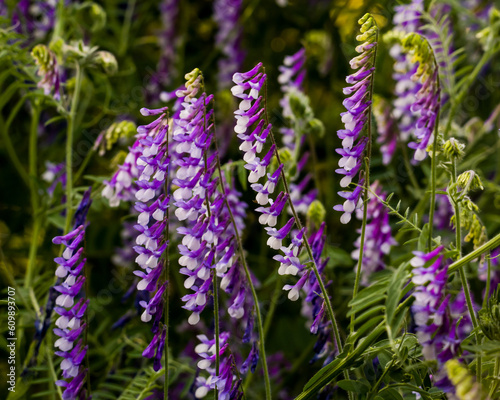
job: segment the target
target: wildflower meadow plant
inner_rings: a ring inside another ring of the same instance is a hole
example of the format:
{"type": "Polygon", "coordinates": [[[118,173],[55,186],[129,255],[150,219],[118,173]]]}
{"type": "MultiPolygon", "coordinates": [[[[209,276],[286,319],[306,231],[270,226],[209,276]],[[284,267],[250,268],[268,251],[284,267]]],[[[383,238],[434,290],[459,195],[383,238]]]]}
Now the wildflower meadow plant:
{"type": "Polygon", "coordinates": [[[125,400],[186,399],[334,399],[365,400],[392,399],[500,399],[500,261],[500,161],[500,97],[498,87],[500,40],[500,11],[495,3],[471,0],[447,2],[412,0],[389,2],[215,0],[211,3],[164,0],[158,2],[0,1],[0,194],[0,270],[3,284],[0,314],[6,383],[0,384],[1,399],[125,400]]]}

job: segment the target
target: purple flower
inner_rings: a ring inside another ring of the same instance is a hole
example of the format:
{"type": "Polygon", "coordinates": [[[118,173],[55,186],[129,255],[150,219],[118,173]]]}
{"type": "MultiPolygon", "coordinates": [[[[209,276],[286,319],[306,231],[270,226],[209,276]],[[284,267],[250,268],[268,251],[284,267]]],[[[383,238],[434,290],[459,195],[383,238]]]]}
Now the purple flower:
{"type": "MultiPolygon", "coordinates": [[[[359,55],[350,61],[351,68],[358,70],[346,78],[346,82],[352,85],[344,89],[344,95],[351,95],[344,100],[343,104],[347,111],[340,114],[345,127],[337,132],[338,136],[342,141],[342,147],[335,150],[342,156],[339,162],[339,167],[336,171],[339,175],[344,175],[340,183],[341,187],[347,187],[357,174],[363,162],[363,156],[367,141],[365,137],[359,138],[367,123],[371,111],[371,88],[372,84],[376,49],[377,30],[374,19],[368,14],[358,21],[362,25],[361,30],[362,34],[356,39],[363,43],[355,48],[359,55]]],[[[358,187],[353,192],[352,196],[344,192],[338,193],[343,197],[348,199],[355,207],[348,207],[345,202],[343,206],[334,206],[335,210],[344,212],[340,222],[345,224],[350,221],[352,213],[357,205],[361,192],[358,187]]]]}
{"type": "Polygon", "coordinates": [[[377,125],[378,134],[377,141],[381,145],[380,150],[383,158],[382,162],[385,165],[389,164],[396,149],[397,143],[398,130],[389,105],[384,99],[377,97],[374,102],[373,112],[377,125]]]}
{"type": "Polygon", "coordinates": [[[45,165],[47,170],[41,175],[42,179],[50,184],[49,188],[47,189],[47,193],[52,197],[57,186],[60,184],[62,189],[64,189],[66,185],[66,181],[65,164],[64,162],[56,164],[46,161],[45,165]]]}
{"type": "Polygon", "coordinates": [[[38,67],[37,75],[42,78],[37,85],[39,88],[43,89],[45,95],[53,95],[56,100],[60,100],[60,76],[59,69],[55,54],[44,45],[41,44],[34,47],[31,54],[32,54],[38,67]]]}
{"type": "Polygon", "coordinates": [[[163,193],[170,160],[167,147],[168,123],[165,112],[165,108],[155,110],[141,109],[142,115],[159,115],[157,119],[148,125],[138,127],[138,139],[135,147],[138,151],[135,155],[137,174],[135,197],[137,201],[134,207],[138,214],[137,223],[134,227],[137,232],[135,251],[138,255],[135,260],[142,270],[134,271],[135,275],[142,279],[137,283],[137,291],[147,291],[150,295],[139,301],[139,306],[144,309],[141,316],[143,322],[153,321],[151,330],[154,334],[153,340],[143,353],[145,357],[150,358],[155,357],[154,364],[154,369],[158,371],[161,367],[161,355],[163,351],[165,336],[163,329],[160,329],[160,323],[163,313],[163,301],[167,283],[161,280],[164,265],[161,259],[168,244],[165,238],[165,232],[167,224],[166,211],[169,206],[169,195],[163,193]]]}
{"type": "Polygon", "coordinates": [[[214,367],[216,356],[216,348],[215,339],[209,339],[203,334],[196,337],[202,342],[196,346],[195,351],[202,359],[198,364],[198,368],[209,373],[208,379],[202,376],[196,378],[195,387],[196,385],[195,397],[199,399],[205,397],[209,391],[218,388],[218,399],[227,400],[234,399],[237,394],[238,383],[232,384],[235,377],[232,371],[232,366],[234,360],[232,355],[224,356],[225,351],[228,346],[229,333],[225,332],[221,332],[219,336],[219,355],[220,361],[218,376],[214,367]]]}
{"type": "MultiPolygon", "coordinates": [[[[440,92],[438,84],[438,73],[436,69],[431,76],[422,75],[423,83],[416,95],[416,101],[411,107],[412,112],[421,112],[416,124],[416,128],[414,134],[418,141],[409,143],[409,147],[415,150],[414,161],[421,161],[427,157],[427,147],[433,140],[434,129],[437,121],[437,117],[440,106],[439,102],[440,92]]],[[[419,78],[418,72],[413,76],[419,78]]]]}
{"type": "MultiPolygon", "coordinates": [[[[283,116],[286,118],[292,118],[293,114],[290,107],[290,102],[289,95],[295,91],[302,91],[302,87],[306,72],[305,69],[306,53],[305,48],[302,48],[293,55],[284,57],[284,65],[279,66],[280,75],[278,77],[278,81],[281,86],[281,89],[284,95],[280,101],[280,105],[283,110],[283,116]]],[[[293,149],[294,142],[293,138],[290,142],[285,134],[284,143],[293,149]]]]}
{"type": "MultiPolygon", "coordinates": [[[[414,252],[415,257],[410,261],[413,268],[412,281],[415,285],[414,296],[415,300],[411,308],[417,329],[417,337],[423,348],[423,355],[426,360],[437,360],[438,364],[437,372],[432,376],[436,386],[445,391],[450,390],[450,384],[446,376],[443,372],[445,362],[457,355],[460,338],[453,321],[449,315],[450,296],[445,294],[448,265],[443,262],[444,255],[440,255],[444,247],[440,246],[427,254],[420,252],[414,252]]],[[[457,308],[464,309],[458,304],[454,306],[456,312],[457,308]]],[[[462,334],[466,333],[462,330],[462,334]]]]}
{"type": "Polygon", "coordinates": [[[215,0],[213,5],[214,11],[214,20],[216,21],[218,28],[215,39],[215,45],[221,51],[222,55],[218,62],[218,84],[219,90],[228,89],[231,85],[231,79],[234,73],[241,68],[245,55],[241,48],[242,27],[239,21],[242,8],[242,0],[215,0]]]}
{"type": "MultiPolygon", "coordinates": [[[[412,80],[412,76],[416,71],[417,67],[411,61],[411,57],[403,51],[401,44],[397,43],[392,46],[390,50],[391,57],[395,60],[393,78],[396,83],[395,88],[395,99],[393,102],[394,111],[393,112],[394,117],[397,121],[402,140],[406,142],[413,133],[417,116],[411,110],[411,106],[416,102],[416,94],[422,85],[418,82],[412,80]]],[[[396,12],[393,17],[394,31],[403,34],[413,32],[417,32],[422,24],[422,14],[424,10],[424,5],[422,0],[413,0],[409,5],[399,5],[394,8],[396,12]]]]}
{"type": "MultiPolygon", "coordinates": [[[[367,212],[368,218],[366,226],[364,247],[363,251],[362,274],[362,279],[361,284],[368,285],[369,276],[373,273],[386,267],[383,259],[385,255],[389,254],[391,246],[398,244],[391,234],[391,229],[389,223],[389,214],[386,208],[374,194],[370,193],[367,205],[367,212]]],[[[377,180],[371,186],[371,191],[375,193],[380,199],[385,199],[386,195],[382,190],[377,180]]],[[[359,236],[355,243],[357,249],[352,252],[353,259],[358,260],[359,258],[361,238],[359,236]]],[[[356,215],[359,220],[363,220],[363,206],[356,210],[356,215]]],[[[359,234],[362,231],[358,230],[359,234]]]]}
{"type": "Polygon", "coordinates": [[[66,235],[58,236],[53,239],[54,244],[66,246],[61,256],[54,259],[58,266],[55,273],[58,278],[58,283],[54,288],[60,295],[54,300],[57,306],[53,309],[59,316],[56,322],[55,335],[59,337],[55,342],[55,346],[61,350],[54,353],[63,358],[61,365],[63,378],[68,379],[73,378],[72,382],[58,381],[57,385],[67,387],[63,394],[64,399],[76,399],[82,387],[81,381],[85,379],[85,371],[81,365],[87,350],[87,346],[82,346],[81,339],[75,347],[75,343],[81,335],[86,326],[82,322],[88,303],[83,297],[74,303],[76,298],[83,295],[82,290],[85,281],[85,277],[82,273],[86,260],[83,256],[83,242],[86,225],[85,221],[87,212],[91,203],[89,190],[84,195],[74,217],[76,227],[66,235]]]}

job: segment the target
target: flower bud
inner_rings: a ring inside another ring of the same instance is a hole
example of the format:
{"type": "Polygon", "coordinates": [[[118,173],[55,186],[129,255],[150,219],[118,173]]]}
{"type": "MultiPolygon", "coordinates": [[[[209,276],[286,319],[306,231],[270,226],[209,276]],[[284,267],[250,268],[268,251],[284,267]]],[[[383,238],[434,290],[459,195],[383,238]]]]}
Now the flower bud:
{"type": "Polygon", "coordinates": [[[454,138],[451,138],[445,142],[443,146],[443,152],[446,157],[450,160],[457,160],[461,159],[464,155],[465,153],[464,151],[465,145],[454,138]]]}
{"type": "Polygon", "coordinates": [[[316,228],[320,228],[319,227],[324,220],[326,215],[326,211],[322,203],[318,200],[314,200],[309,206],[307,213],[307,217],[309,221],[310,221],[314,224],[316,228]]]}
{"type": "Polygon", "coordinates": [[[473,170],[469,170],[464,172],[458,176],[457,181],[457,185],[464,190],[465,194],[472,190],[483,190],[484,188],[481,180],[479,176],[473,170]]]}
{"type": "Polygon", "coordinates": [[[97,67],[101,69],[106,75],[113,75],[117,72],[118,68],[117,60],[113,54],[109,52],[105,51],[97,51],[92,58],[92,64],[97,67]]]}

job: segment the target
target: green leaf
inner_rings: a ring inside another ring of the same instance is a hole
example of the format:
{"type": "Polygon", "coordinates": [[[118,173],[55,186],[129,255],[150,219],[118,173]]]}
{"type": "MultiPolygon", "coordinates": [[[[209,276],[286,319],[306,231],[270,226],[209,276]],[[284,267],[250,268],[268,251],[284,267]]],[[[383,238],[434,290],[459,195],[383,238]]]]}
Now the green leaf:
{"type": "Polygon", "coordinates": [[[370,387],[363,382],[353,380],[349,380],[345,379],[347,380],[342,380],[337,382],[337,385],[343,389],[350,392],[361,393],[367,393],[370,387]]]}
{"type": "Polygon", "coordinates": [[[424,252],[425,252],[427,247],[429,236],[429,223],[426,223],[423,227],[420,235],[418,241],[418,250],[424,252]]]}
{"type": "Polygon", "coordinates": [[[408,271],[409,262],[404,262],[406,263],[402,263],[393,275],[388,287],[387,292],[386,304],[385,308],[386,320],[386,326],[391,329],[393,336],[395,333],[392,324],[396,309],[401,299],[402,292],[401,289],[404,283],[408,281],[408,271]]]}
{"type": "Polygon", "coordinates": [[[377,400],[403,400],[403,398],[399,393],[398,391],[392,388],[388,387],[383,389],[378,393],[380,394],[374,398],[377,400]]]}
{"type": "Polygon", "coordinates": [[[238,178],[243,190],[247,190],[247,172],[243,165],[241,164],[240,163],[237,167],[238,178]]]}

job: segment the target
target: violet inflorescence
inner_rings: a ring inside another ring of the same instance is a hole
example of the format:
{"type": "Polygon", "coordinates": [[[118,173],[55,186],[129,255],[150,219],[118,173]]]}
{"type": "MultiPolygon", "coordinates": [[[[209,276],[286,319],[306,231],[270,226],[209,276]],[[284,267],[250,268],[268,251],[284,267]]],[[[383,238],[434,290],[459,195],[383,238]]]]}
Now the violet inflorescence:
{"type": "Polygon", "coordinates": [[[416,94],[416,101],[411,107],[411,111],[419,113],[415,128],[414,135],[417,141],[409,143],[409,147],[415,150],[414,161],[421,161],[426,158],[428,146],[433,142],[435,128],[438,122],[437,119],[439,115],[440,105],[440,96],[439,75],[438,66],[435,59],[434,54],[427,40],[418,34],[412,33],[406,36],[402,41],[404,49],[412,54],[412,62],[418,62],[418,67],[412,76],[412,79],[421,83],[421,87],[416,94]]]}
{"type": "MultiPolygon", "coordinates": [[[[394,91],[395,97],[392,104],[394,109],[393,114],[397,121],[400,134],[400,139],[405,142],[413,135],[418,115],[411,110],[412,106],[416,101],[416,95],[421,87],[421,83],[411,78],[418,68],[411,60],[411,56],[404,51],[401,43],[397,42],[392,44],[390,51],[391,57],[395,59],[393,78],[396,83],[394,91]]],[[[418,32],[422,24],[422,15],[424,11],[424,5],[422,0],[414,0],[409,4],[399,5],[395,7],[395,13],[393,19],[394,27],[393,32],[400,35],[404,35],[414,32],[418,32]]]]}
{"type": "Polygon", "coordinates": [[[82,363],[86,355],[88,348],[83,342],[83,335],[86,325],[83,321],[88,302],[85,298],[83,287],[85,283],[84,269],[86,261],[83,254],[87,212],[91,203],[89,189],[84,195],[74,217],[74,225],[73,230],[65,235],[56,237],[51,241],[55,244],[65,246],[62,256],[54,259],[58,266],[55,273],[58,280],[54,288],[59,294],[55,300],[54,310],[59,316],[55,323],[58,328],[54,328],[54,334],[59,337],[55,342],[55,347],[60,349],[54,353],[62,358],[61,366],[63,380],[56,381],[57,385],[65,388],[63,395],[64,400],[87,398],[86,392],[83,388],[87,371],[82,363]]]}
{"type": "MultiPolygon", "coordinates": [[[[342,141],[342,148],[335,150],[342,156],[339,162],[339,168],[335,171],[343,177],[340,182],[341,187],[348,187],[361,169],[364,159],[365,149],[371,137],[361,136],[368,124],[371,111],[373,78],[378,32],[374,19],[370,14],[367,14],[359,20],[361,34],[356,39],[362,43],[355,48],[360,55],[354,58],[350,62],[351,67],[358,70],[346,78],[347,83],[353,86],[344,88],[344,95],[351,95],[342,102],[348,111],[341,114],[345,128],[337,132],[338,136],[342,141]]],[[[362,185],[364,184],[364,179],[360,177],[357,187],[352,191],[343,191],[338,194],[345,199],[343,204],[334,206],[334,210],[344,212],[340,219],[341,223],[346,224],[351,220],[351,215],[361,204],[362,185]]]]}
{"type": "MultiPolygon", "coordinates": [[[[397,244],[391,233],[391,228],[389,222],[389,212],[382,202],[387,196],[383,191],[378,181],[371,184],[368,203],[366,204],[368,217],[366,223],[365,238],[363,252],[362,267],[362,285],[368,285],[371,274],[385,268],[384,257],[390,253],[391,247],[397,244]]],[[[356,249],[352,253],[352,258],[358,261],[360,253],[361,237],[358,237],[355,243],[356,249]]],[[[364,204],[362,207],[356,210],[356,216],[358,220],[363,220],[363,210],[364,204]]],[[[357,231],[361,234],[361,229],[357,231]]]]}
{"type": "Polygon", "coordinates": [[[153,122],[147,125],[138,127],[138,131],[141,136],[139,141],[141,152],[137,159],[137,165],[140,175],[136,182],[137,186],[135,210],[139,213],[135,227],[138,232],[134,249],[137,253],[136,262],[141,269],[133,273],[141,279],[137,284],[137,290],[146,292],[149,298],[138,303],[144,310],[141,316],[142,322],[152,322],[151,330],[154,336],[149,346],[144,350],[143,355],[148,358],[154,358],[154,368],[157,372],[161,367],[161,360],[165,342],[166,328],[160,324],[163,314],[163,306],[167,282],[164,279],[165,263],[162,259],[168,245],[168,241],[166,237],[167,223],[167,209],[169,205],[169,196],[164,190],[170,160],[167,149],[168,139],[168,121],[165,108],[154,110],[142,109],[141,114],[146,115],[159,115],[153,122]]]}
{"type": "Polygon", "coordinates": [[[213,5],[214,17],[218,27],[215,39],[216,47],[221,51],[222,55],[218,62],[218,82],[219,90],[228,89],[231,85],[231,79],[233,74],[240,70],[245,56],[241,46],[242,28],[239,21],[242,10],[243,0],[215,0],[213,5]]]}
{"type": "Polygon", "coordinates": [[[461,324],[456,326],[455,321],[450,315],[457,315],[457,311],[466,312],[465,302],[463,295],[459,295],[455,301],[450,304],[450,295],[446,295],[446,289],[448,265],[444,260],[443,245],[428,253],[414,252],[415,257],[410,261],[413,268],[412,282],[415,286],[414,294],[415,300],[411,308],[414,317],[418,339],[423,348],[424,359],[430,361],[434,359],[437,363],[437,368],[433,378],[435,385],[446,392],[452,388],[443,368],[446,361],[456,357],[459,352],[459,345],[471,330],[471,324],[467,317],[461,324]]]}

